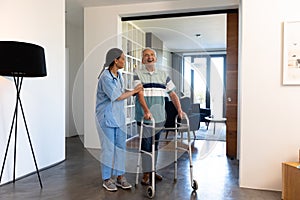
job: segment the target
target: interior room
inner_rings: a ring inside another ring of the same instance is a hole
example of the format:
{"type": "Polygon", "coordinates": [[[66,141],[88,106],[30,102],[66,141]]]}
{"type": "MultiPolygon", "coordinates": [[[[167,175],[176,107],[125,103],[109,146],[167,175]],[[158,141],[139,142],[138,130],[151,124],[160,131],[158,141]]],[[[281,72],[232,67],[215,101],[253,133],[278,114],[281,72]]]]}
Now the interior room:
{"type": "Polygon", "coordinates": [[[225,117],[225,103],[226,68],[226,20],[227,14],[225,13],[216,14],[210,13],[194,13],[180,15],[164,15],[153,16],[153,19],[140,17],[122,18],[122,27],[123,37],[122,49],[128,51],[127,46],[131,48],[135,47],[139,55],[139,46],[131,46],[130,42],[128,45],[128,35],[135,31],[145,34],[146,40],[145,42],[147,47],[151,47],[155,49],[158,57],[159,67],[167,71],[176,86],[176,90],[179,97],[189,98],[193,106],[197,106],[201,108],[200,112],[201,116],[200,123],[200,127],[195,128],[199,138],[214,140],[214,136],[221,141],[226,141],[226,133],[225,126],[221,126],[224,130],[219,130],[220,134],[208,134],[209,125],[209,121],[204,118],[212,116],[218,119],[225,117]],[[210,113],[201,112],[204,110],[210,113]]]}
{"type": "MultiPolygon", "coordinates": [[[[132,83],[132,74],[127,71],[134,70],[141,66],[140,54],[143,47],[150,45],[157,51],[160,64],[172,77],[181,98],[190,97],[191,103],[210,110],[210,123],[199,122],[199,129],[206,133],[213,133],[216,124],[216,130],[224,129],[226,136],[225,141],[215,141],[198,138],[197,132],[192,145],[193,176],[190,175],[189,153],[182,153],[178,159],[178,180],[174,182],[174,163],[169,158],[170,149],[166,148],[158,157],[160,164],[159,172],[165,178],[156,184],[154,199],[288,199],[288,189],[283,178],[287,170],[282,163],[289,162],[299,162],[300,130],[298,126],[300,93],[298,83],[287,84],[283,81],[284,73],[284,22],[299,21],[300,15],[297,9],[300,3],[292,0],[265,1],[221,0],[212,1],[168,0],[137,1],[59,0],[22,2],[14,0],[5,0],[0,2],[0,41],[21,41],[39,45],[44,48],[47,72],[46,77],[24,78],[20,95],[43,187],[40,186],[26,133],[27,129],[19,119],[17,131],[13,131],[13,121],[17,95],[13,77],[0,75],[0,160],[1,164],[0,199],[148,199],[147,189],[139,184],[129,191],[120,189],[113,193],[106,191],[102,186],[99,157],[100,144],[95,121],[95,104],[97,79],[108,49],[114,47],[126,49],[126,81],[129,88],[132,83]],[[187,21],[182,24],[192,27],[189,35],[177,23],[185,18],[196,19],[200,26],[209,25],[218,32],[208,32],[209,28],[199,30],[187,21]],[[223,35],[217,45],[208,47],[206,37],[219,35],[223,35]],[[172,46],[171,40],[174,35],[188,39],[184,41],[177,39],[177,46],[172,46]],[[217,24],[220,29],[214,28],[213,17],[219,18],[223,25],[217,24]],[[192,188],[191,177],[197,181],[197,191],[192,188]],[[12,131],[11,145],[5,152],[12,131]],[[170,27],[164,28],[158,26],[164,23],[170,27]],[[187,43],[190,49],[183,49],[187,43]],[[6,159],[5,165],[1,162],[6,159]]],[[[126,102],[126,112],[129,134],[127,148],[132,148],[135,144],[131,137],[135,136],[134,99],[130,98],[126,102]]],[[[134,185],[136,174],[136,166],[135,157],[127,157],[128,180],[134,185]]],[[[175,137],[170,133],[167,138],[175,137]]]]}

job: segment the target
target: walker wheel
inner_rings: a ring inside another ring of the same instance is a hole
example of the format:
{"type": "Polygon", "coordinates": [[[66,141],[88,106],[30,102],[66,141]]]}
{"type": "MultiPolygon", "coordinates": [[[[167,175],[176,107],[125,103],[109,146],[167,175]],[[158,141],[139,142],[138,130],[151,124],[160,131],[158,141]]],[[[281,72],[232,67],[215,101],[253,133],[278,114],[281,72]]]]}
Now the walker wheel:
{"type": "Polygon", "coordinates": [[[151,199],[154,197],[155,193],[155,191],[154,191],[152,186],[148,186],[147,189],[147,194],[148,198],[152,198],[151,199]]]}
{"type": "Polygon", "coordinates": [[[194,190],[194,191],[198,189],[198,185],[196,180],[193,180],[193,184],[192,187],[194,190]]]}

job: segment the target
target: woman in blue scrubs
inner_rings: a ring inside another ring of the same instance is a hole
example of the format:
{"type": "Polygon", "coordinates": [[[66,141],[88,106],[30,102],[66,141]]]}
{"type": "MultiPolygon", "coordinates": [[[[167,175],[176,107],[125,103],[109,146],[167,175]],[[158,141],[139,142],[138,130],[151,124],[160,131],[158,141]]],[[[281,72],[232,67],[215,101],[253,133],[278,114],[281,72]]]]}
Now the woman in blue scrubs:
{"type": "Polygon", "coordinates": [[[125,66],[125,56],[121,49],[113,48],[106,53],[106,61],[102,70],[99,76],[97,92],[96,107],[97,128],[101,146],[100,158],[103,183],[103,187],[109,191],[117,191],[117,186],[123,189],[128,189],[132,187],[130,183],[128,183],[124,175],[125,173],[126,139],[126,128],[124,104],[125,99],[137,93],[143,89],[141,84],[135,87],[133,90],[125,91],[124,86],[124,82],[121,73],[117,71],[125,66]],[[117,177],[116,181],[113,177],[117,177]]]}

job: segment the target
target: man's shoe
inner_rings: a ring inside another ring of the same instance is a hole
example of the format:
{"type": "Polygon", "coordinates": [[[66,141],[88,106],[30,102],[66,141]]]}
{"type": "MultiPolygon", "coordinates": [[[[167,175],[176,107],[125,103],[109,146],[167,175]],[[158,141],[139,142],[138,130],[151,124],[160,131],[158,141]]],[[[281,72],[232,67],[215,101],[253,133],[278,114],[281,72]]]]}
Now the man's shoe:
{"type": "Polygon", "coordinates": [[[144,173],[142,180],[141,179],[141,184],[144,185],[150,185],[150,174],[148,173],[144,173]]]}
{"type": "Polygon", "coordinates": [[[156,173],[155,174],[155,179],[159,181],[162,181],[163,178],[160,174],[156,173]]]}
{"type": "Polygon", "coordinates": [[[127,180],[124,176],[119,177],[121,178],[118,177],[116,182],[116,186],[119,187],[121,187],[123,189],[130,189],[132,186],[127,180]]]}
{"type": "Polygon", "coordinates": [[[117,191],[117,188],[115,184],[114,180],[110,179],[107,179],[103,181],[103,186],[106,190],[111,191],[117,191]]]}

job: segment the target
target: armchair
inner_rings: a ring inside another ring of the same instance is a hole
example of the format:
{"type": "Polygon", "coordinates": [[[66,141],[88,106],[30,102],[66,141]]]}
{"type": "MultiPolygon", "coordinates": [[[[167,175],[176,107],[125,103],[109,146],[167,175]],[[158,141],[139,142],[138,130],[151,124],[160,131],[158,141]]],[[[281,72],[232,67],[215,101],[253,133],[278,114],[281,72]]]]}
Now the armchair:
{"type": "Polygon", "coordinates": [[[209,124],[210,121],[206,120],[205,117],[210,117],[211,115],[211,109],[209,108],[200,108],[200,104],[196,103],[197,104],[192,104],[192,112],[195,113],[200,113],[200,122],[205,122],[206,127],[208,130],[209,124]]]}
{"type": "Polygon", "coordinates": [[[180,99],[182,110],[189,115],[189,117],[196,114],[198,117],[200,113],[200,120],[199,125],[195,123],[198,123],[198,120],[194,120],[195,116],[191,119],[190,120],[191,131],[195,132],[194,131],[199,129],[200,127],[200,122],[204,122],[206,126],[206,129],[208,129],[210,121],[206,120],[205,117],[210,117],[211,115],[211,109],[209,108],[200,108],[200,104],[198,103],[191,104],[191,101],[189,97],[184,97],[180,99]]]}
{"type": "MultiPolygon", "coordinates": [[[[191,108],[191,104],[190,99],[189,97],[185,97],[180,99],[181,106],[184,113],[185,112],[186,113],[189,119],[190,131],[193,131],[194,138],[195,140],[196,136],[195,131],[199,130],[200,126],[200,112],[194,112],[191,108]]],[[[174,127],[175,127],[175,118],[178,113],[172,101],[165,101],[165,107],[167,115],[165,124],[166,132],[165,138],[167,138],[169,130],[168,132],[167,128],[174,127]]]]}
{"type": "Polygon", "coordinates": [[[197,107],[196,104],[191,104],[191,99],[188,97],[184,97],[180,99],[181,106],[183,111],[184,112],[188,115],[190,126],[190,131],[193,131],[194,137],[195,139],[196,137],[195,131],[199,130],[200,126],[201,113],[200,112],[200,104],[198,104],[199,106],[199,109],[196,108],[197,107]]]}

